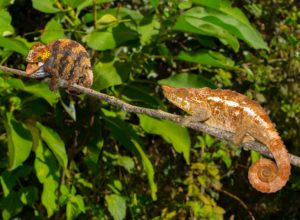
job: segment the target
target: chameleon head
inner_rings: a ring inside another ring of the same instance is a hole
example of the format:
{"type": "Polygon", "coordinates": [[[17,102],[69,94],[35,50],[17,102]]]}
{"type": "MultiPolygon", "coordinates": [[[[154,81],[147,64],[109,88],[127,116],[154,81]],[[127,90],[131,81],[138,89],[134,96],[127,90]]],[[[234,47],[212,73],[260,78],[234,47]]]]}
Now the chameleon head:
{"type": "Polygon", "coordinates": [[[43,66],[46,60],[51,56],[51,52],[46,45],[45,45],[41,43],[37,43],[33,45],[28,54],[26,60],[28,63],[26,68],[26,72],[27,74],[37,78],[44,77],[48,75],[44,70],[43,66]]]}
{"type": "Polygon", "coordinates": [[[178,107],[185,111],[189,113],[191,113],[192,109],[191,108],[191,102],[189,92],[190,91],[186,88],[175,88],[164,85],[162,85],[163,92],[165,97],[171,102],[178,107]]]}

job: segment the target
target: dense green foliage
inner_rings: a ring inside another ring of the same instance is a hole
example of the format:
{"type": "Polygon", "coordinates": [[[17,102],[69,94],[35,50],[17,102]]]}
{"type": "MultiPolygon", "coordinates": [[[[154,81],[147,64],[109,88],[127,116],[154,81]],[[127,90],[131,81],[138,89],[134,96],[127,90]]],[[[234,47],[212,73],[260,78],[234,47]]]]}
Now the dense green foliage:
{"type": "MultiPolygon", "coordinates": [[[[260,155],[230,148],[228,143],[216,140],[207,135],[185,129],[176,124],[142,115],[129,114],[108,104],[83,95],[70,95],[64,91],[50,92],[46,83],[14,77],[2,72],[0,76],[0,141],[1,151],[0,176],[1,192],[0,203],[2,218],[9,219],[17,216],[23,219],[112,219],[218,219],[233,217],[244,219],[254,216],[263,219],[279,216],[283,218],[296,219],[300,216],[300,201],[298,197],[300,188],[299,169],[295,168],[287,186],[277,194],[267,195],[256,192],[249,184],[247,178],[248,167],[260,155]]],[[[300,94],[299,74],[300,40],[300,4],[293,1],[276,0],[256,1],[201,0],[169,1],[150,0],[120,1],[98,0],[0,0],[0,64],[25,70],[25,58],[31,45],[38,41],[47,43],[59,38],[70,38],[82,43],[91,55],[95,80],[93,89],[104,92],[136,105],[180,113],[178,109],[165,102],[158,85],[167,84],[173,86],[228,88],[241,92],[259,101],[268,111],[284,140],[290,152],[300,155],[300,94]]]]}

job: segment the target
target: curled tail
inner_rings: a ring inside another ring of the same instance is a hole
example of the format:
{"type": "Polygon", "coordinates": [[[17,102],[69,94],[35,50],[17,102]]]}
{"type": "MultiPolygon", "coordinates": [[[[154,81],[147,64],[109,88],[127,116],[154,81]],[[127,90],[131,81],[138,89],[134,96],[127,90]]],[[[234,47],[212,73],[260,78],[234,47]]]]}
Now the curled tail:
{"type": "Polygon", "coordinates": [[[280,138],[272,140],[267,146],[273,155],[276,162],[276,164],[271,160],[263,158],[255,162],[250,168],[248,174],[248,178],[252,186],[257,190],[264,193],[271,193],[275,192],[279,190],[284,186],[285,186],[288,180],[291,171],[291,167],[289,158],[288,153],[281,139],[280,138]]]}

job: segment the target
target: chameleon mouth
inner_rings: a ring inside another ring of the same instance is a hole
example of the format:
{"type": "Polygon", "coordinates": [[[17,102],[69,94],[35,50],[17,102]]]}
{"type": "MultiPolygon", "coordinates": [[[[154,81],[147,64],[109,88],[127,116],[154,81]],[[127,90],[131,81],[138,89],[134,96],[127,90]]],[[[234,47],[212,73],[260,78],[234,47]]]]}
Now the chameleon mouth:
{"type": "Polygon", "coordinates": [[[27,75],[30,75],[30,77],[37,78],[43,78],[48,76],[48,75],[44,70],[43,65],[45,64],[42,62],[30,62],[27,64],[26,71],[27,75]]]}

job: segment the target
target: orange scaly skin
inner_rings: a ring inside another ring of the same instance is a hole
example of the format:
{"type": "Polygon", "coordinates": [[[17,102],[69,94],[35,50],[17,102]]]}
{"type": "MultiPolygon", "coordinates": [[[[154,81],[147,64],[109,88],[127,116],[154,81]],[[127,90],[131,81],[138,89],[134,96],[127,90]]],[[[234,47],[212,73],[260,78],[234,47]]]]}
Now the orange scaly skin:
{"type": "Polygon", "coordinates": [[[291,168],[288,153],[280,137],[264,109],[256,102],[241,94],[230,90],[223,90],[219,89],[213,90],[209,88],[174,88],[167,86],[162,86],[165,97],[171,102],[191,115],[190,119],[194,121],[201,121],[213,127],[229,131],[233,133],[233,143],[237,145],[243,142],[249,141],[249,138],[255,139],[266,145],[274,156],[276,163],[268,159],[263,158],[254,163],[250,168],[248,174],[249,181],[253,187],[259,191],[266,193],[270,193],[278,191],[287,183],[290,173],[291,168]]]}
{"type": "Polygon", "coordinates": [[[78,84],[87,87],[91,87],[93,80],[93,75],[89,56],[87,52],[83,46],[77,42],[69,39],[58,39],[46,45],[39,43],[35,44],[31,49],[28,54],[27,59],[28,64],[26,70],[27,74],[38,78],[47,76],[51,78],[50,87],[51,90],[56,90],[58,86],[59,78],[67,81],[69,85],[78,84]]]}

